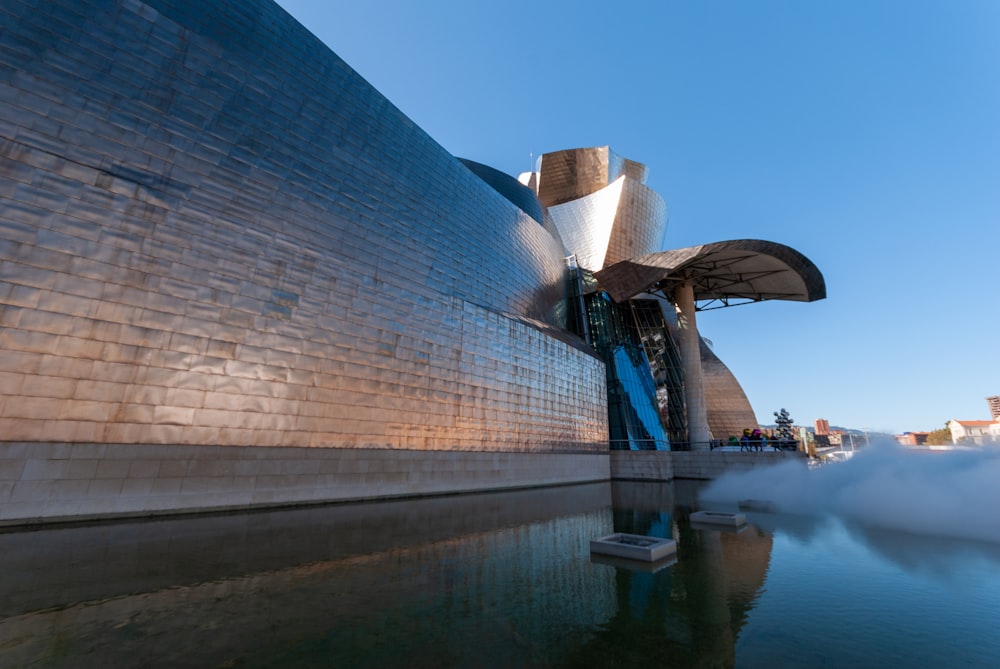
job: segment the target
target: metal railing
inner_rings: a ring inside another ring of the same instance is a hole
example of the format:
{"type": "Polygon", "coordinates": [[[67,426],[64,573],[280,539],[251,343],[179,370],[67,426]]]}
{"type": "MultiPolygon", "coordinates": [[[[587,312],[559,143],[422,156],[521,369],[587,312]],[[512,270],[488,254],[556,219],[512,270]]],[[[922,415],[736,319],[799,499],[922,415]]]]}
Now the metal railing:
{"type": "Polygon", "coordinates": [[[765,441],[759,440],[751,440],[734,444],[727,441],[716,440],[696,442],[679,441],[675,440],[670,441],[651,439],[622,439],[618,440],[610,440],[610,450],[686,451],[699,450],[717,450],[731,452],[799,451],[799,442],[795,440],[787,440],[769,439],[765,441]]]}
{"type": "Polygon", "coordinates": [[[751,439],[747,440],[741,440],[737,443],[728,442],[723,442],[716,440],[712,442],[711,450],[719,450],[749,452],[776,451],[795,451],[799,450],[799,443],[797,440],[779,439],[751,439]]]}
{"type": "Polygon", "coordinates": [[[665,440],[653,439],[621,439],[617,440],[610,440],[610,450],[639,450],[662,451],[677,450],[672,447],[672,443],[665,440]]]}

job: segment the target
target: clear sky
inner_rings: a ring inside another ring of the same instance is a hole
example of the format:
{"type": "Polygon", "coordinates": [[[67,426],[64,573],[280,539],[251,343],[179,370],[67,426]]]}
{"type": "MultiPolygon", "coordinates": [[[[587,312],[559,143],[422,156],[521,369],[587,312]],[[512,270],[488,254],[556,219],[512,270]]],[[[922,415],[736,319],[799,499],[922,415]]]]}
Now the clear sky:
{"type": "Polygon", "coordinates": [[[449,152],[516,175],[530,168],[532,155],[564,149],[608,145],[620,155],[649,165],[649,185],[664,197],[670,210],[665,249],[746,237],[787,244],[808,256],[826,276],[828,299],[811,304],[772,302],[699,313],[699,328],[741,382],[761,422],[773,423],[772,412],[786,407],[799,425],[824,417],[835,425],[892,432],[938,429],[949,419],[989,419],[985,396],[1000,394],[1000,4],[994,0],[806,0],[595,2],[568,0],[482,2],[475,0],[278,0],[285,8],[449,152]]]}

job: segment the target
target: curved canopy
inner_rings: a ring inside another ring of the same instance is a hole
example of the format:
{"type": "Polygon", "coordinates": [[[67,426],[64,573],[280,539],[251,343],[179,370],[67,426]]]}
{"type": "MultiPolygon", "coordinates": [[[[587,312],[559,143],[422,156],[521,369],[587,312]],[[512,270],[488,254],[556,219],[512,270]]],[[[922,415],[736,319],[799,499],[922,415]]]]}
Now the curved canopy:
{"type": "Polygon", "coordinates": [[[688,280],[692,283],[696,300],[701,310],[774,299],[808,302],[826,298],[825,280],[819,270],[808,258],[791,248],[777,243],[760,240],[731,240],[644,255],[617,263],[595,273],[600,286],[618,303],[643,292],[663,291],[669,295],[675,285],[688,280]]]}

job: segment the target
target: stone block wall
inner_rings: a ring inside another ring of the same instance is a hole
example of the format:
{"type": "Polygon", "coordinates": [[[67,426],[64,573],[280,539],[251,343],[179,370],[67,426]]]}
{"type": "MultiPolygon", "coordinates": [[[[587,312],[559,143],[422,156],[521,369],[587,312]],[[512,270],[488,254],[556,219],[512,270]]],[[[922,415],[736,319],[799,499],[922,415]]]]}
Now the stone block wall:
{"type": "Polygon", "coordinates": [[[791,460],[804,460],[805,454],[798,452],[774,451],[766,452],[687,451],[611,451],[611,477],[618,480],[665,481],[676,479],[707,480],[714,479],[728,472],[749,470],[758,467],[770,466],[791,460]]]}
{"type": "Polygon", "coordinates": [[[791,460],[805,461],[806,455],[800,452],[774,451],[752,452],[706,451],[672,452],[673,472],[676,479],[698,479],[707,480],[717,478],[728,472],[749,470],[754,468],[771,466],[791,460]]]}
{"type": "Polygon", "coordinates": [[[586,481],[607,481],[610,476],[607,454],[577,454],[359,449],[229,447],[225,446],[1,443],[0,448],[0,526],[95,518],[156,515],[170,513],[280,506],[544,486],[586,481]]]}
{"type": "Polygon", "coordinates": [[[611,478],[619,480],[652,481],[669,481],[674,478],[672,452],[662,451],[634,451],[612,450],[610,456],[611,478]]]}

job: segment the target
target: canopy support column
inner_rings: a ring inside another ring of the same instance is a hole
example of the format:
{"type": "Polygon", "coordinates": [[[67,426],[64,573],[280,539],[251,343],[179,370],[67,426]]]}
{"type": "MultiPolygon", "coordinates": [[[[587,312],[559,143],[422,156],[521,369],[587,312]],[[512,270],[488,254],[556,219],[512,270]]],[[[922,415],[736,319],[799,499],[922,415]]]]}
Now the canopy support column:
{"type": "Polygon", "coordinates": [[[689,443],[692,450],[709,450],[711,437],[708,425],[700,350],[700,339],[696,324],[696,313],[693,284],[690,280],[686,280],[674,290],[674,302],[678,317],[679,331],[679,346],[682,359],[689,443]]]}

